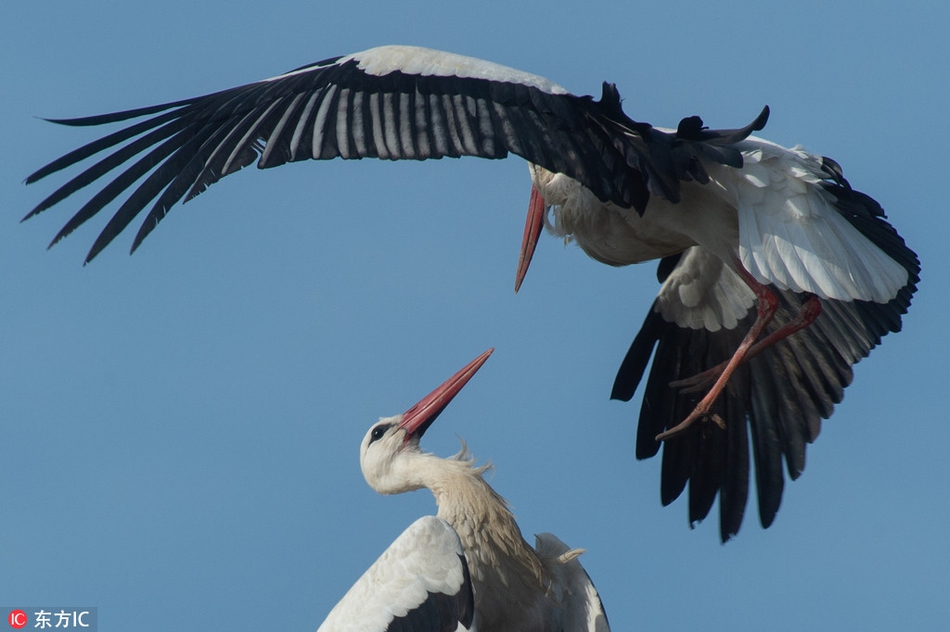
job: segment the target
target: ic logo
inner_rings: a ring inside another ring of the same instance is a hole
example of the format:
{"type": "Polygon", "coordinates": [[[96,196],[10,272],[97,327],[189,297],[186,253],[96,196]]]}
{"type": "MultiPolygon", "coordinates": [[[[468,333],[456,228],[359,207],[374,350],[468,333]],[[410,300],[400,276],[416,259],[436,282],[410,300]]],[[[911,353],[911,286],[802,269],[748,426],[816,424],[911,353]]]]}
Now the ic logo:
{"type": "Polygon", "coordinates": [[[20,629],[25,627],[28,622],[28,615],[22,610],[17,609],[10,612],[8,616],[8,622],[11,627],[15,629],[20,629]]]}

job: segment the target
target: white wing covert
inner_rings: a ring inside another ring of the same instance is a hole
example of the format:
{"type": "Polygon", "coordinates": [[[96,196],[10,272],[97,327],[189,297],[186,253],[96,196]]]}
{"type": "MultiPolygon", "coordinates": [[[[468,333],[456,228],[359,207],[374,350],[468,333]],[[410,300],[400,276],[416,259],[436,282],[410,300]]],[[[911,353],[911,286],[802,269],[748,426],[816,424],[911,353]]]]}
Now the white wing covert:
{"type": "Polygon", "coordinates": [[[433,516],[426,516],[411,524],[360,578],[328,615],[317,632],[472,632],[476,630],[473,592],[467,564],[458,535],[445,521],[433,516]]]}
{"type": "Polygon", "coordinates": [[[698,246],[694,246],[685,251],[676,267],[663,284],[657,297],[655,307],[666,321],[685,328],[698,329],[702,328],[714,332],[722,328],[735,329],[739,320],[744,319],[755,302],[755,296],[746,283],[717,257],[710,252],[698,246]]]}
{"type": "Polygon", "coordinates": [[[718,165],[710,165],[711,176],[729,183],[720,193],[732,193],[736,199],[726,200],[737,207],[739,224],[739,252],[741,264],[761,282],[797,292],[809,292],[824,299],[873,301],[886,304],[908,283],[908,271],[866,238],[835,208],[838,201],[834,194],[821,185],[832,176],[823,166],[823,160],[796,147],[790,150],[757,138],[750,138],[738,144],[743,154],[744,164],[741,170],[725,169],[718,165]]]}

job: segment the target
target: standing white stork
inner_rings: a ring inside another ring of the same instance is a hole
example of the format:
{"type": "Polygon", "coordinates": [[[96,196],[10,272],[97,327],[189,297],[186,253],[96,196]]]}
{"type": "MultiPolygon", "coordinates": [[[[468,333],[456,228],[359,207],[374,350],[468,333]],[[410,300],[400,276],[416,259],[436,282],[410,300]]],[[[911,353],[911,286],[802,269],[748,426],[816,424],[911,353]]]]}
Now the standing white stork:
{"type": "Polygon", "coordinates": [[[82,127],[147,117],[76,150],[29,175],[28,184],[118,146],[39,203],[27,217],[45,210],[122,165],[130,164],[82,206],[53,239],[53,244],[92,217],[128,189],[132,189],[94,243],[85,261],[91,260],[147,206],[151,206],[132,244],[133,251],[177,201],[195,196],[217,180],[256,161],[262,169],[297,160],[343,158],[424,159],[468,155],[500,159],[512,152],[529,160],[533,189],[515,287],[519,287],[542,225],[575,241],[594,259],[616,266],[660,258],[661,290],[618,373],[612,397],[630,400],[656,347],[641,409],[637,443],[638,459],[655,455],[662,439],[678,435],[664,450],[661,502],[671,503],[690,481],[689,522],[704,519],[720,491],[720,534],[724,541],[739,531],[749,487],[749,428],[756,467],[760,520],[767,528],[779,507],[784,483],[782,460],[794,480],[804,469],[805,444],[811,442],[852,379],[852,367],[890,331],[898,331],[918,281],[919,263],[872,198],[851,188],[835,161],[750,136],[766,124],[768,108],[743,129],[716,131],[705,128],[700,117],[685,117],[674,131],[631,120],[622,110],[617,88],[605,82],[601,100],[576,96],[544,78],[481,60],[416,47],[386,46],[311,64],[273,78],[195,98],[123,112],[55,122],[82,127]]]}
{"type": "Polygon", "coordinates": [[[445,459],[422,451],[418,443],[425,431],[494,351],[488,349],[402,415],[381,419],[367,431],[360,448],[360,466],[367,483],[380,494],[396,494],[428,487],[439,506],[437,517],[426,517],[412,524],[379,558],[336,605],[320,628],[322,632],[404,630],[464,630],[540,632],[609,632],[609,627],[598,593],[577,558],[584,551],[570,548],[549,532],[538,535],[533,549],[524,539],[506,502],[482,477],[488,466],[475,466],[465,447],[455,456],[445,459]]]}

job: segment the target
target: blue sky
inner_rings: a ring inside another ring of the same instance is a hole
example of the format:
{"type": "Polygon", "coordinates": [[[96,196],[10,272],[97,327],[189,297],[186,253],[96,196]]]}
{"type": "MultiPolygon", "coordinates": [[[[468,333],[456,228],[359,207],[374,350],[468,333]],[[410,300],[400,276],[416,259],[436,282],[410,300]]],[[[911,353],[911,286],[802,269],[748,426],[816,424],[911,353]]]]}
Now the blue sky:
{"type": "Polygon", "coordinates": [[[422,445],[443,456],[454,453],[462,436],[478,458],[494,462],[493,485],[511,501],[526,536],[546,530],[587,551],[582,560],[599,588],[614,629],[935,629],[950,626],[950,545],[946,536],[950,507],[950,430],[946,410],[950,254],[945,162],[949,7],[935,3],[798,3],[600,2],[579,10],[575,4],[445,3],[156,2],[2,3],[0,61],[5,146],[0,159],[0,500],[0,605],[96,605],[104,629],[314,629],[356,578],[409,523],[436,508],[428,492],[381,498],[367,487],[358,469],[358,442],[376,418],[402,412],[481,351],[494,345],[496,353],[428,432],[422,445]],[[71,200],[22,225],[19,219],[62,179],[23,187],[25,175],[101,132],[59,127],[36,118],[80,116],[180,99],[264,78],[309,62],[389,43],[417,44],[478,56],[549,77],[576,93],[599,93],[601,80],[616,81],[631,117],[667,127],[698,113],[714,128],[744,125],[769,103],[773,114],[762,136],[836,158],[853,184],[877,198],[923,262],[922,281],[904,327],[856,367],[856,380],[808,453],[805,475],[788,485],[775,525],[762,531],[752,504],[737,539],[720,546],[715,518],[689,530],[684,498],[665,509],[659,503],[659,459],[637,462],[632,455],[640,394],[630,404],[607,400],[613,375],[657,290],[653,264],[613,270],[550,237],[543,239],[520,295],[511,291],[530,185],[524,161],[443,160],[424,163],[353,162],[305,163],[233,175],[173,212],[130,258],[131,234],[122,236],[89,266],[80,265],[102,222],[83,228],[48,252],[44,247],[84,197],[71,200]]]}

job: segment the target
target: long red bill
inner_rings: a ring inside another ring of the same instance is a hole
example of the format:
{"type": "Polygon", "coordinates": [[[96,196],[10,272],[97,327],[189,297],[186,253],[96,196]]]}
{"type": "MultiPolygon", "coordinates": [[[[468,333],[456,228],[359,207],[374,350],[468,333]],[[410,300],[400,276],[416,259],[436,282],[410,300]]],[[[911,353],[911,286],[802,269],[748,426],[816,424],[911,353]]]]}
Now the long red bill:
{"type": "Polygon", "coordinates": [[[484,363],[493,352],[495,348],[490,348],[469,363],[441,385],[405,412],[399,426],[407,431],[407,437],[417,435],[421,436],[484,363]]]}
{"type": "Polygon", "coordinates": [[[518,292],[526,274],[544,224],[545,200],[536,187],[533,184],[530,198],[528,211],[515,280],[515,292],[518,292]]]}

